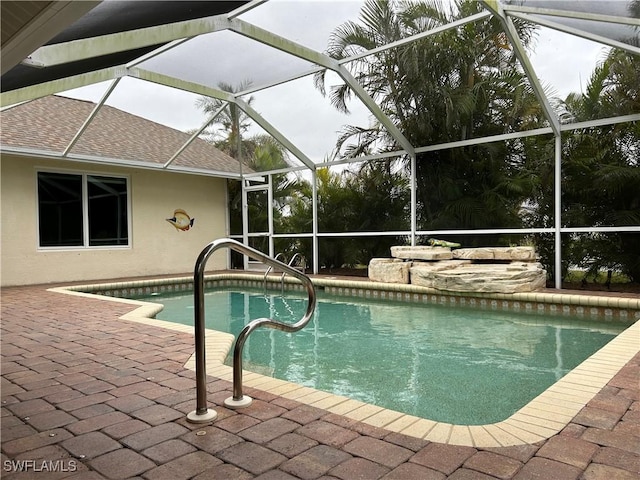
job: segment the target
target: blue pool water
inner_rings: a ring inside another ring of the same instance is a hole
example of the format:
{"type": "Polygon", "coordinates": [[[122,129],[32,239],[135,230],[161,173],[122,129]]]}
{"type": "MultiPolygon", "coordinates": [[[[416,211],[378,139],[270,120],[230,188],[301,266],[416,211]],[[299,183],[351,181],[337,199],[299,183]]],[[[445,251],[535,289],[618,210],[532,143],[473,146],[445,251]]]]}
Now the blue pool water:
{"type": "MultiPolygon", "coordinates": [[[[457,424],[485,424],[504,420],[608,342],[627,326],[569,318],[443,306],[369,300],[321,295],[313,319],[303,330],[291,334],[269,329],[260,329],[252,333],[244,349],[244,367],[249,370],[424,418],[457,424]]],[[[265,294],[260,291],[215,291],[205,294],[206,328],[237,334],[252,319],[267,317],[294,323],[305,313],[307,298],[265,294]]],[[[156,317],[193,326],[193,295],[165,294],[144,299],[164,304],[164,309],[156,317]]]]}

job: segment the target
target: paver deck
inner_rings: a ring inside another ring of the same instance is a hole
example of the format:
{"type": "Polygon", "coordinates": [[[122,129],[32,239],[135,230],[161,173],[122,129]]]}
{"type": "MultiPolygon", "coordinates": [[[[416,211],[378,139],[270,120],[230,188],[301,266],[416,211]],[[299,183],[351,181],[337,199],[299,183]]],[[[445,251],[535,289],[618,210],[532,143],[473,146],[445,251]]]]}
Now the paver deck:
{"type": "Polygon", "coordinates": [[[249,408],[233,411],[225,408],[222,401],[231,395],[231,382],[208,373],[208,400],[219,416],[212,424],[197,425],[186,422],[186,414],[195,408],[195,375],[186,365],[193,353],[193,335],[121,319],[135,307],[107,300],[60,294],[49,290],[50,285],[2,288],[1,337],[2,375],[2,478],[147,479],[320,479],[466,479],[633,480],[640,478],[640,354],[636,354],[556,435],[535,443],[504,447],[448,445],[376,427],[324,409],[255,388],[244,388],[255,400],[249,408]]]}

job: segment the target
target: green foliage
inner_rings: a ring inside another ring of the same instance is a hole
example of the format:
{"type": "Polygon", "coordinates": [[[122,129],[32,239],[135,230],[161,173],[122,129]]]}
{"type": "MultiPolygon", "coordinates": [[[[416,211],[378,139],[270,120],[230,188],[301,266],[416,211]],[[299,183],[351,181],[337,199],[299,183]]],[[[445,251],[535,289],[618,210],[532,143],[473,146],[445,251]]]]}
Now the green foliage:
{"type": "MultiPolygon", "coordinates": [[[[598,126],[569,132],[563,140],[563,192],[562,203],[564,224],[570,226],[617,226],[640,225],[640,122],[628,122],[614,125],[598,126]]],[[[603,62],[593,71],[584,95],[572,94],[565,101],[564,108],[576,122],[640,112],[640,57],[613,49],[603,62]]],[[[638,233],[612,233],[603,234],[592,233],[572,236],[565,248],[565,270],[570,265],[579,266],[591,272],[610,269],[619,270],[635,281],[640,281],[640,242],[638,233]]]]}
{"type": "MultiPolygon", "coordinates": [[[[352,62],[350,67],[356,78],[413,145],[428,145],[511,132],[543,125],[542,115],[536,99],[524,75],[517,65],[514,53],[499,22],[493,18],[488,18],[352,62]]],[[[536,186],[535,174],[525,162],[519,144],[503,142],[455,149],[428,152],[417,155],[418,230],[506,227],[522,226],[521,212],[523,203],[532,196],[536,186]]],[[[481,11],[482,7],[478,2],[459,0],[450,8],[438,1],[423,2],[370,0],[363,7],[359,22],[348,22],[336,29],[330,39],[327,53],[339,59],[420,33],[481,11]]],[[[370,128],[344,127],[338,140],[336,150],[346,157],[396,150],[400,148],[382,125],[372,121],[370,128]]],[[[330,100],[338,109],[346,111],[351,92],[347,84],[333,87],[330,92],[330,100]]],[[[517,30],[526,45],[535,33],[530,26],[518,22],[517,30]]],[[[316,74],[316,84],[324,91],[324,72],[316,74]]],[[[492,237],[477,241],[506,242],[505,238],[492,237]]],[[[369,208],[364,215],[370,215],[373,210],[369,208]]]]}
{"type": "MultiPolygon", "coordinates": [[[[248,129],[250,125],[249,117],[240,109],[235,105],[219,99],[202,96],[197,99],[196,106],[211,115],[219,112],[212,125],[203,133],[202,137],[212,143],[219,149],[236,159],[243,158],[239,149],[242,145],[242,136],[248,129]]],[[[245,90],[252,84],[248,81],[245,81],[236,86],[224,82],[218,83],[218,89],[233,93],[245,90]]],[[[254,100],[251,96],[247,101],[250,105],[254,100]]]]}
{"type": "MultiPolygon", "coordinates": [[[[317,169],[316,175],[318,186],[318,232],[323,233],[341,233],[347,231],[378,232],[408,229],[408,217],[409,193],[406,179],[401,172],[393,172],[390,163],[384,162],[368,163],[356,171],[344,171],[339,173],[326,168],[317,169]]],[[[390,246],[404,241],[395,236],[374,236],[376,237],[332,238],[321,238],[319,242],[319,267],[336,268],[361,264],[368,264],[369,259],[376,256],[388,256],[390,246]]],[[[292,195],[289,199],[290,214],[280,219],[285,230],[289,232],[312,232],[311,184],[305,184],[297,195],[292,195]]],[[[304,254],[307,259],[311,258],[311,245],[307,242],[297,242],[296,248],[304,254]]]]}
{"type": "MultiPolygon", "coordinates": [[[[571,283],[580,283],[584,281],[599,284],[605,284],[609,280],[608,275],[608,271],[598,271],[592,274],[591,272],[586,272],[582,270],[568,270],[565,280],[571,283]]],[[[625,275],[618,272],[612,271],[611,279],[610,280],[611,284],[622,284],[629,283],[630,279],[625,275]]]]}
{"type": "MultiPolygon", "coordinates": [[[[413,145],[430,145],[513,132],[547,125],[538,102],[498,21],[492,17],[350,62],[353,74],[413,145]]],[[[509,141],[421,153],[416,158],[418,230],[537,227],[554,227],[554,138],[547,135],[509,141]]],[[[563,190],[562,213],[564,226],[605,226],[640,225],[640,175],[638,166],[640,122],[609,125],[564,133],[562,159],[563,190]]],[[[457,0],[449,7],[436,0],[417,2],[370,0],[365,3],[359,21],[346,23],[335,30],[326,52],[338,59],[393,42],[480,11],[480,2],[457,0]]],[[[572,94],[560,105],[562,122],[581,121],[640,112],[640,68],[638,56],[613,49],[605,61],[593,72],[584,95],[572,94]]],[[[615,233],[604,235],[563,235],[564,272],[571,265],[619,269],[636,280],[640,278],[640,243],[637,234],[615,233]]],[[[346,126],[337,141],[336,151],[345,158],[400,149],[384,127],[374,121],[368,128],[346,126]]],[[[554,268],[554,237],[539,234],[533,239],[549,272],[554,268]]],[[[336,108],[345,111],[352,92],[345,84],[332,87],[328,95],[336,108]]],[[[525,48],[535,35],[534,26],[521,22],[515,25],[525,48]]],[[[509,236],[482,236],[470,241],[477,244],[508,244],[509,236]]],[[[316,75],[316,85],[325,92],[323,71],[316,75]]],[[[469,236],[458,240],[470,244],[469,236]]]]}
{"type": "MultiPolygon", "coordinates": [[[[395,48],[380,51],[349,63],[350,72],[413,145],[425,146],[515,132],[544,126],[548,124],[499,21],[492,16],[395,48]]],[[[421,153],[416,158],[417,230],[551,227],[555,226],[554,163],[555,140],[551,134],[421,153]]],[[[640,121],[564,131],[562,141],[562,226],[614,226],[640,225],[640,121]]],[[[325,169],[318,170],[318,229],[320,233],[407,231],[410,221],[407,158],[366,164],[360,169],[338,173],[325,169]]],[[[338,60],[432,29],[479,12],[483,8],[478,1],[456,0],[451,3],[436,0],[408,1],[367,0],[357,21],[338,26],[329,39],[327,54],[338,60]]],[[[583,94],[572,94],[557,105],[562,123],[579,122],[640,112],[640,58],[636,55],[613,49],[594,71],[583,94]]],[[[612,269],[640,281],[640,239],[637,233],[611,233],[603,234],[585,233],[562,236],[563,274],[574,265],[593,272],[612,269]]],[[[313,232],[310,182],[284,175],[274,177],[275,228],[278,233],[313,232]]],[[[390,236],[321,238],[319,242],[320,267],[366,264],[374,256],[387,256],[390,245],[405,243],[403,238],[390,236]]],[[[340,131],[335,151],[337,158],[352,158],[402,149],[382,124],[373,119],[367,127],[347,125],[340,131]]],[[[257,170],[276,169],[286,158],[270,145],[241,142],[248,163],[257,170]]],[[[347,84],[325,87],[325,71],[315,74],[316,85],[339,110],[346,112],[353,93],[347,84]]],[[[504,235],[447,237],[466,246],[510,245],[516,237],[504,235]]],[[[529,238],[536,246],[549,273],[554,269],[554,235],[538,234],[529,238]]],[[[310,239],[278,240],[278,251],[301,252],[311,259],[310,239]]],[[[524,22],[514,23],[525,49],[535,36],[535,27],[524,22]]],[[[254,216],[268,211],[268,206],[257,201],[254,216]]],[[[234,144],[230,134],[226,144],[234,144]]]]}

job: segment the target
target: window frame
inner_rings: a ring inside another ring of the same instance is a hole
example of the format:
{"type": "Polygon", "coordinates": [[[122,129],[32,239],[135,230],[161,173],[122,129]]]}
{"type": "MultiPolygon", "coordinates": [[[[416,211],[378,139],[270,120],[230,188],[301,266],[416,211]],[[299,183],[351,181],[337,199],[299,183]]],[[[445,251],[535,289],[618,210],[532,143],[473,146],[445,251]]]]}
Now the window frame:
{"type": "Polygon", "coordinates": [[[131,176],[127,174],[116,174],[108,172],[98,171],[85,171],[62,169],[40,168],[36,168],[35,177],[36,241],[37,250],[42,251],[114,250],[123,250],[132,248],[132,219],[131,176]],[[39,178],[40,174],[56,174],[75,175],[81,178],[82,224],[82,245],[68,246],[64,245],[54,246],[42,246],[40,233],[40,215],[39,178]],[[126,187],[127,203],[126,207],[127,221],[127,243],[123,245],[90,245],[89,228],[89,220],[88,177],[104,177],[120,179],[124,179],[126,183],[126,187]]]}

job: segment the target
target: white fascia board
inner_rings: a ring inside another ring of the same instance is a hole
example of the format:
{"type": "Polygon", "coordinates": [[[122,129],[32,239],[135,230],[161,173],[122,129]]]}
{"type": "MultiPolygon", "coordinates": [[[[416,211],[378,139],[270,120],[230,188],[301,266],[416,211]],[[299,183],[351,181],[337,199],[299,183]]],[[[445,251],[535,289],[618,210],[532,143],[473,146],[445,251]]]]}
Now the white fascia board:
{"type": "Polygon", "coordinates": [[[137,67],[126,69],[129,76],[140,79],[174,88],[185,91],[234,103],[235,99],[233,95],[222,90],[210,87],[197,83],[184,80],[178,78],[144,69],[137,67]]]}
{"type": "Polygon", "coordinates": [[[164,171],[203,176],[207,176],[219,178],[224,178],[237,180],[241,180],[242,176],[240,173],[236,173],[223,171],[211,170],[196,168],[193,167],[177,166],[172,165],[167,168],[162,170],[164,171]]]}
{"type": "Polygon", "coordinates": [[[257,123],[268,133],[286,148],[307,167],[312,170],[316,170],[316,164],[276,128],[272,125],[245,101],[239,98],[235,100],[236,105],[257,123]]]}
{"type": "Polygon", "coordinates": [[[616,48],[624,50],[637,55],[640,55],[640,47],[635,46],[606,37],[588,32],[577,28],[567,26],[547,19],[530,16],[532,15],[514,13],[511,16],[550,28],[559,31],[616,48]]]}
{"type": "Polygon", "coordinates": [[[31,157],[53,159],[60,159],[64,158],[61,152],[54,152],[50,151],[31,148],[23,147],[18,147],[2,145],[0,143],[0,154],[5,155],[27,156],[31,157]]]}
{"type": "Polygon", "coordinates": [[[35,149],[18,147],[6,147],[0,146],[0,154],[5,155],[26,156],[34,158],[61,160],[80,163],[121,167],[135,168],[158,171],[168,171],[178,173],[206,176],[221,178],[240,179],[242,174],[230,172],[179,166],[171,166],[165,169],[162,164],[142,161],[128,160],[106,157],[101,157],[90,155],[82,155],[72,154],[64,156],[60,153],[35,149]]]}
{"type": "Polygon", "coordinates": [[[507,17],[500,2],[496,0],[480,0],[485,7],[489,10],[500,20],[506,35],[514,50],[514,52],[531,84],[533,90],[541,105],[555,135],[559,135],[560,131],[560,123],[557,115],[551,106],[542,86],[529,59],[529,57],[519,37],[511,18],[507,17]]]}
{"type": "Polygon", "coordinates": [[[52,66],[115,53],[155,45],[162,44],[176,40],[227,29],[229,28],[229,22],[225,14],[210,17],[167,24],[77,40],[41,47],[28,57],[29,61],[44,67],[52,66]]]}
{"type": "Polygon", "coordinates": [[[59,79],[6,92],[0,93],[0,106],[6,106],[43,97],[65,91],[101,82],[115,79],[126,75],[126,68],[123,66],[117,66],[59,79]]]}
{"type": "Polygon", "coordinates": [[[98,164],[102,164],[127,167],[146,168],[155,170],[162,169],[162,164],[156,164],[156,163],[127,159],[123,159],[111,157],[104,157],[95,155],[75,154],[67,154],[60,159],[77,161],[98,164]]]}
{"type": "Polygon", "coordinates": [[[146,162],[131,160],[118,159],[109,157],[102,157],[91,155],[83,155],[73,154],[63,155],[62,152],[56,152],[32,148],[0,146],[0,153],[4,154],[26,156],[34,158],[52,159],[105,165],[144,168],[157,170],[162,168],[162,164],[157,164],[146,162]]]}

